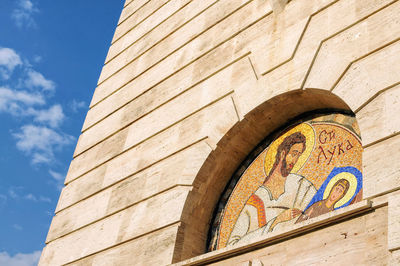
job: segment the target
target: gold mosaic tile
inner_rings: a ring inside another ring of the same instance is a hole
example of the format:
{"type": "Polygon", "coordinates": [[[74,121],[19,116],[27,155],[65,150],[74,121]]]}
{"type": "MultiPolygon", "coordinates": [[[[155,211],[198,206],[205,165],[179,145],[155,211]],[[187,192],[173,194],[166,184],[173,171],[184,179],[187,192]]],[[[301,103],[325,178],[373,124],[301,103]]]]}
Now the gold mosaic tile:
{"type": "MultiPolygon", "coordinates": [[[[264,235],[290,224],[298,223],[308,219],[362,200],[362,145],[358,136],[359,130],[354,117],[341,114],[331,114],[317,117],[302,122],[283,131],[263,150],[246,163],[248,166],[240,175],[236,174],[238,180],[233,180],[234,187],[226,192],[231,194],[221,199],[225,201],[218,205],[223,206],[215,219],[210,250],[218,249],[264,235]]],[[[267,143],[268,139],[263,142],[267,143]]]]}

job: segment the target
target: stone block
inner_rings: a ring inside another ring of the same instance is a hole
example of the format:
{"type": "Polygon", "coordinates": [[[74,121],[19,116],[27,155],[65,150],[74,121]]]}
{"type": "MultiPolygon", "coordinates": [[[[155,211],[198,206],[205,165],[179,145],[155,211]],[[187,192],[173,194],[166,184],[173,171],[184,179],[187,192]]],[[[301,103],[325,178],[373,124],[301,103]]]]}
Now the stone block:
{"type": "MultiPolygon", "coordinates": [[[[260,40],[251,45],[252,51],[251,59],[254,63],[255,70],[260,75],[263,73],[269,72],[288,61],[294,56],[295,50],[300,40],[308,21],[308,16],[299,20],[293,25],[285,25],[285,20],[280,20],[275,23],[271,21],[265,25],[265,31],[267,34],[261,36],[260,40]]],[[[274,20],[274,16],[268,19],[274,20]]],[[[285,12],[286,15],[289,12],[285,12]]]]}
{"type": "MultiPolygon", "coordinates": [[[[137,25],[134,29],[126,33],[122,39],[117,41],[121,43],[121,44],[125,43],[125,47],[131,47],[138,41],[155,29],[157,29],[160,23],[165,23],[166,19],[175,14],[179,13],[191,0],[173,0],[168,2],[146,19],[146,21],[137,25]]],[[[112,59],[107,61],[99,78],[98,83],[100,83],[114,73],[120,69],[132,59],[126,58],[129,53],[129,48],[123,51],[112,59]]],[[[150,42],[147,46],[151,47],[150,42]]],[[[114,48],[110,48],[110,52],[111,50],[114,48]]]]}
{"type": "Polygon", "coordinates": [[[208,141],[216,143],[232,126],[238,120],[237,115],[230,97],[226,97],[203,110],[185,119],[180,123],[154,136],[148,140],[132,148],[117,156],[117,154],[107,154],[98,149],[94,154],[91,148],[91,156],[86,156],[84,160],[82,155],[72,161],[69,171],[67,175],[66,184],[86,173],[89,174],[92,169],[102,175],[98,175],[98,179],[105,175],[106,177],[104,182],[110,184],[111,180],[119,180],[132,174],[191,144],[203,138],[208,137],[208,141]],[[101,164],[108,161],[106,164],[101,164]]]}
{"type": "Polygon", "coordinates": [[[387,137],[391,135],[396,134],[400,131],[400,117],[397,115],[400,111],[400,85],[399,85],[383,92],[362,108],[357,114],[357,118],[361,133],[363,146],[369,145],[374,142],[387,137]]]}
{"type": "MultiPolygon", "coordinates": [[[[309,23],[297,48],[293,59],[278,68],[266,73],[260,68],[263,74],[262,80],[265,84],[265,92],[277,89],[289,91],[302,88],[308,71],[312,64],[314,56],[317,52],[320,44],[323,40],[328,39],[334,36],[345,28],[361,19],[368,17],[372,13],[391,1],[381,1],[371,0],[360,5],[357,0],[339,1],[334,3],[326,1],[319,4],[315,2],[309,1],[310,4],[315,3],[318,8],[312,16],[309,23]],[[329,8],[325,8],[327,4],[333,4],[329,8]]],[[[314,86],[304,86],[304,88],[321,88],[314,86]]],[[[287,9],[291,6],[289,2],[287,9]]],[[[325,76],[330,73],[324,73],[325,76]]]]}
{"type": "MultiPolygon", "coordinates": [[[[234,52],[238,54],[248,53],[250,47],[252,47],[254,41],[254,46],[262,47],[264,46],[263,41],[259,40],[266,28],[268,28],[269,23],[273,25],[274,21],[267,21],[261,20],[242,33],[225,43],[221,46],[212,51],[213,56],[216,60],[212,59],[204,60],[207,59],[203,57],[194,62],[199,71],[194,72],[201,74],[209,69],[210,63],[217,60],[224,61],[228,61],[224,57],[227,52],[231,54],[234,52]],[[201,66],[207,64],[205,68],[201,66]]],[[[124,89],[120,90],[93,107],[89,112],[84,126],[84,130],[98,119],[93,117],[95,115],[99,117],[103,117],[112,112],[112,110],[120,107],[140,93],[136,88],[144,88],[148,87],[155,82],[156,86],[163,85],[155,80],[149,80],[141,76],[132,84],[128,84],[124,89]]],[[[193,75],[193,65],[188,65],[188,66],[167,79],[161,82],[167,82],[172,79],[176,82],[187,82],[189,78],[176,78],[177,75],[188,75],[183,73],[183,72],[187,73],[197,79],[202,78],[193,75]]],[[[294,23],[295,19],[291,19],[286,22],[289,26],[294,23]]],[[[315,5],[318,7],[323,6],[322,3],[315,5]]],[[[271,60],[259,60],[264,62],[268,62],[271,60]]],[[[295,5],[296,9],[297,14],[299,9],[295,5]]],[[[303,7],[304,11],[308,9],[303,7]]],[[[270,90],[263,90],[265,91],[270,92],[270,90]]],[[[278,61],[275,61],[278,65],[278,61]]]]}
{"type": "MultiPolygon", "coordinates": [[[[395,3],[391,5],[359,22],[353,26],[334,36],[323,42],[304,87],[312,88],[331,89],[344,72],[350,63],[366,55],[388,43],[400,37],[400,16],[398,11],[400,10],[400,3],[395,3]]],[[[375,7],[377,1],[368,1],[367,6],[375,7]]],[[[354,9],[358,6],[354,3],[354,9]]]]}
{"type": "MultiPolygon", "coordinates": [[[[84,131],[94,124],[103,119],[120,108],[124,109],[125,113],[130,112],[132,116],[127,117],[134,117],[135,113],[140,117],[173,98],[200,83],[210,78],[244,57],[248,53],[243,51],[235,52],[235,40],[230,40],[213,51],[200,58],[161,82],[152,79],[156,77],[149,77],[150,80],[143,76],[139,77],[134,84],[128,85],[125,89],[119,90],[90,109],[86,118],[83,128],[84,131]]],[[[234,77],[232,77],[231,84],[235,85],[234,77]]]]}
{"type": "MultiPolygon", "coordinates": [[[[91,106],[118,90],[127,88],[127,84],[131,83],[135,84],[138,77],[148,77],[154,80],[161,81],[185,66],[231,38],[268,12],[270,10],[268,4],[261,0],[252,1],[242,5],[245,0],[230,0],[223,9],[212,9],[215,15],[207,14],[213,18],[211,25],[215,25],[200,35],[195,35],[187,42],[187,34],[183,34],[179,31],[171,35],[160,44],[155,47],[150,51],[142,55],[139,59],[130,63],[120,71],[97,86],[92,101],[91,106]],[[215,24],[215,20],[220,16],[225,19],[220,22],[215,24]],[[236,11],[238,6],[242,7],[236,11]]],[[[186,29],[189,35],[193,34],[193,28],[186,29]]]]}
{"type": "Polygon", "coordinates": [[[134,48],[142,52],[149,49],[153,46],[159,42],[163,41],[166,37],[174,32],[183,26],[189,21],[200,15],[206,9],[216,1],[214,0],[205,0],[200,2],[196,1],[192,1],[188,6],[186,6],[176,14],[170,17],[165,21],[152,30],[148,32],[145,36],[136,42],[136,31],[129,31],[119,39],[111,45],[110,49],[107,56],[106,63],[114,58],[123,51],[131,46],[138,46],[141,48],[134,48]]]}
{"type": "MultiPolygon", "coordinates": [[[[197,172],[207,157],[210,151],[209,146],[204,142],[200,142],[149,168],[143,171],[89,197],[91,195],[84,191],[75,190],[76,198],[80,196],[82,200],[66,209],[59,209],[68,204],[59,205],[57,214],[53,219],[46,242],[48,242],[101,219],[161,193],[178,185],[191,186],[197,172]]],[[[61,197],[60,202],[68,202],[69,198],[61,197]]],[[[74,181],[79,183],[80,179],[74,181]]]]}
{"type": "Polygon", "coordinates": [[[139,11],[143,6],[149,2],[151,1],[149,0],[139,0],[134,2],[136,3],[132,3],[132,1],[128,1],[130,0],[126,1],[125,5],[122,11],[121,15],[119,19],[118,24],[119,25],[124,21],[130,16],[139,11]]]}
{"type": "MultiPolygon", "coordinates": [[[[103,180],[104,172],[98,175],[90,173],[96,173],[96,171],[91,172],[83,178],[78,179],[70,183],[63,189],[57,206],[56,213],[57,213],[70,206],[78,203],[75,208],[81,209],[78,202],[85,199],[88,201],[95,202],[101,201],[103,198],[107,198],[107,207],[106,214],[112,213],[131,204],[135,203],[174,186],[179,184],[184,185],[191,185],[196,172],[211,150],[207,143],[203,141],[192,145],[164,159],[107,189],[103,185],[103,180]]],[[[104,214],[102,205],[98,207],[93,207],[96,211],[96,217],[100,217],[104,214]]],[[[94,202],[94,206],[98,206],[94,202]]],[[[97,218],[90,218],[94,220],[97,218]]]]}
{"type": "Polygon", "coordinates": [[[364,149],[363,156],[363,198],[371,198],[394,190],[400,188],[400,171],[398,162],[400,161],[400,135],[388,139],[375,144],[364,149]]]}
{"type": "Polygon", "coordinates": [[[166,102],[156,106],[163,98],[159,96],[157,100],[154,99],[154,93],[145,94],[137,101],[132,102],[113,113],[81,134],[74,155],[75,157],[95,145],[107,138],[117,138],[118,130],[128,131],[128,139],[124,140],[120,137],[119,139],[125,143],[124,147],[128,148],[161,131],[222,97],[228,93],[232,92],[233,88],[247,81],[253,73],[247,61],[244,59],[236,63],[235,69],[239,68],[241,75],[237,77],[231,74],[235,66],[227,67],[218,73],[195,86],[185,91],[180,87],[169,90],[163,94],[166,102]],[[146,115],[142,117],[137,113],[146,108],[155,108],[148,111],[146,115]],[[145,108],[138,108],[139,104],[145,108]],[[181,92],[178,96],[176,92],[181,92]],[[170,95],[170,99],[166,98],[170,95]]]}
{"type": "MultiPolygon", "coordinates": [[[[119,265],[130,265],[134,262],[139,265],[165,265],[171,262],[173,258],[173,253],[175,246],[176,237],[179,225],[173,225],[149,234],[113,247],[104,250],[79,260],[79,257],[72,257],[71,252],[60,246],[54,247],[51,249],[46,248],[42,255],[39,265],[59,265],[70,262],[72,262],[66,265],[94,265],[98,266],[119,265]]],[[[87,245],[84,249],[90,249],[93,244],[93,241],[87,245]]],[[[76,243],[80,243],[79,239],[76,243]]],[[[75,246],[73,242],[72,247],[75,246]]]]}
{"type": "MultiPolygon", "coordinates": [[[[79,172],[82,173],[111,158],[123,151],[137,145],[152,136],[159,133],[183,119],[195,113],[230,93],[232,93],[234,88],[247,80],[249,76],[253,75],[251,68],[247,61],[244,59],[234,65],[223,70],[201,83],[168,102],[152,112],[138,120],[128,127],[122,128],[126,125],[121,125],[118,120],[123,115],[109,116],[103,123],[101,122],[82,134],[78,142],[75,155],[89,148],[98,141],[110,134],[113,134],[102,142],[75,158],[70,167],[70,171],[77,171],[77,167],[82,166],[87,169],[79,172]],[[84,141],[89,143],[84,147],[84,141]],[[121,145],[126,146],[121,151],[121,145]],[[240,72],[240,76],[235,74],[240,72]],[[132,134],[127,139],[127,135],[132,134]],[[117,132],[122,127],[121,131],[117,132]],[[116,116],[117,119],[113,121],[116,116]]],[[[135,112],[126,114],[124,120],[126,124],[135,118],[135,112]],[[130,119],[130,115],[134,116],[130,119]]],[[[135,105],[130,108],[134,109],[135,105]]]]}
{"type": "Polygon", "coordinates": [[[283,11],[284,10],[286,3],[287,5],[288,0],[269,0],[270,4],[272,8],[275,13],[279,13],[283,11]]]}
{"type": "Polygon", "coordinates": [[[356,112],[366,104],[371,99],[380,92],[396,83],[400,82],[400,78],[398,74],[400,71],[400,64],[398,63],[400,60],[400,42],[398,41],[377,51],[353,63],[345,73],[333,90],[334,93],[343,99],[345,99],[350,108],[356,112]]]}
{"type": "Polygon", "coordinates": [[[104,180],[104,184],[112,184],[125,177],[151,164],[151,162],[157,161],[201,139],[207,137],[207,142],[214,147],[221,138],[238,120],[231,97],[226,97],[215,104],[183,121],[180,123],[132,149],[129,150],[107,163],[107,168],[104,180]]]}
{"type": "Polygon", "coordinates": [[[58,219],[53,219],[47,240],[48,246],[58,246],[63,244],[71,245],[71,240],[76,239],[82,239],[80,244],[75,243],[76,249],[71,249],[71,253],[80,254],[84,256],[103,249],[148,233],[180,220],[182,210],[188,193],[192,187],[178,186],[153,197],[120,211],[94,223],[83,226],[86,221],[85,213],[70,212],[58,219]],[[89,236],[96,235],[96,243],[93,248],[87,249],[84,255],[80,252],[85,252],[85,243],[88,247],[89,242],[93,241],[89,236]],[[108,232],[104,232],[102,228],[113,231],[114,233],[108,232]],[[112,224],[115,224],[112,230],[112,224]]]}
{"type": "Polygon", "coordinates": [[[400,249],[400,193],[396,192],[389,195],[388,206],[388,249],[391,251],[400,249]]]}
{"type": "MultiPolygon", "coordinates": [[[[202,5],[197,7],[206,10],[197,16],[192,20],[173,31],[169,35],[165,35],[165,32],[161,32],[157,31],[158,39],[162,39],[162,42],[150,43],[146,39],[129,47],[121,53],[121,55],[110,61],[104,66],[101,75],[109,77],[110,81],[106,80],[97,86],[99,91],[104,89],[108,91],[104,97],[114,90],[118,89],[155,64],[169,56],[172,58],[179,58],[182,54],[172,55],[178,50],[184,47],[194,39],[199,36],[220,20],[228,16],[244,3],[244,0],[236,0],[232,2],[224,0],[215,4],[222,12],[218,12],[215,8],[207,8],[212,3],[207,3],[207,6],[202,5]],[[116,84],[111,88],[107,88],[108,84],[112,83],[111,80],[120,80],[120,85],[116,84]],[[134,70],[130,75],[120,78],[124,72],[133,70],[134,70]],[[206,17],[211,17],[214,19],[206,19],[206,17]],[[160,37],[165,36],[165,39],[160,37]],[[115,73],[112,77],[109,76],[115,73]]],[[[110,52],[116,48],[110,47],[110,52]]],[[[91,105],[95,104],[93,100],[91,105]]]]}
{"type": "Polygon", "coordinates": [[[124,9],[126,7],[134,1],[135,0],[126,0],[124,4],[124,9]]]}
{"type": "Polygon", "coordinates": [[[134,30],[137,25],[141,23],[142,23],[158,9],[166,3],[169,1],[167,0],[150,0],[150,1],[141,7],[140,12],[137,12],[126,18],[127,19],[117,26],[112,42],[114,42],[120,38],[129,31],[134,30]]]}
{"type": "Polygon", "coordinates": [[[400,250],[395,250],[397,251],[392,251],[391,254],[388,264],[390,266],[395,266],[400,265],[400,250]]]}
{"type": "MultiPolygon", "coordinates": [[[[134,65],[146,68],[150,67],[189,43],[191,41],[205,33],[211,27],[220,20],[228,16],[244,3],[242,0],[236,0],[231,3],[225,1],[215,4],[224,12],[218,12],[213,8],[207,9],[206,11],[196,18],[166,37],[162,42],[154,44],[147,49],[142,51],[138,51],[139,45],[132,46],[122,52],[121,55],[110,61],[104,66],[100,77],[99,86],[101,87],[100,83],[115,73],[116,76],[125,66],[132,66],[134,65]],[[140,62],[143,60],[151,64],[147,66],[140,62]],[[213,19],[204,20],[205,16],[213,17],[213,19]]],[[[138,69],[135,73],[141,73],[143,70],[138,69]]]]}

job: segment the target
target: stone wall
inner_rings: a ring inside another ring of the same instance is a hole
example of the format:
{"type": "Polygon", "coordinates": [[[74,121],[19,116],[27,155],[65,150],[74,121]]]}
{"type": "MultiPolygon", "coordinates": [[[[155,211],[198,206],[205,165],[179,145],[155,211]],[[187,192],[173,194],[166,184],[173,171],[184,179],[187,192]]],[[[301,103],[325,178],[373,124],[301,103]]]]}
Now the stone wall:
{"type": "Polygon", "coordinates": [[[47,238],[39,265],[164,265],[188,259],[205,253],[209,224],[220,195],[238,165],[264,137],[294,117],[308,111],[327,108],[351,110],[356,114],[361,133],[363,148],[364,199],[372,200],[372,210],[365,214],[280,242],[217,262],[227,266],[237,263],[291,264],[300,256],[302,263],[343,261],[356,256],[362,264],[383,265],[400,262],[400,197],[396,192],[400,187],[400,74],[400,1],[386,0],[293,0],[288,2],[281,0],[127,0],[120,19],[82,130],[47,238]]]}

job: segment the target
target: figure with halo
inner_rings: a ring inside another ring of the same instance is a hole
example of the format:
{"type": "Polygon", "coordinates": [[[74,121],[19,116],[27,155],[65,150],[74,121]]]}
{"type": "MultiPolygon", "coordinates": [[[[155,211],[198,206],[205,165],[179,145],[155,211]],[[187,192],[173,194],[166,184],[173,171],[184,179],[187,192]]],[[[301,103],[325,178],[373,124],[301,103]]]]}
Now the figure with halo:
{"type": "Polygon", "coordinates": [[[318,201],[313,204],[297,219],[296,223],[304,221],[329,212],[334,210],[335,204],[341,200],[346,194],[349,189],[350,184],[348,180],[344,179],[339,179],[334,185],[330,191],[329,195],[326,199],[318,201]]]}
{"type": "MultiPolygon", "coordinates": [[[[269,160],[274,162],[266,175],[264,181],[258,188],[249,198],[241,211],[228,240],[228,246],[243,242],[273,231],[278,227],[288,223],[293,224],[302,213],[316,193],[316,189],[312,183],[304,177],[294,173],[294,169],[298,163],[304,164],[313,148],[314,132],[310,125],[303,123],[289,131],[274,142],[279,146],[270,145],[269,150],[276,151],[275,158],[269,160]]],[[[266,158],[266,163],[268,163],[268,152],[266,158]]]]}
{"type": "Polygon", "coordinates": [[[327,213],[344,207],[349,205],[356,200],[362,188],[362,173],[354,167],[349,166],[347,167],[335,167],[318,190],[316,194],[305,209],[302,215],[297,219],[296,223],[298,223],[327,213]]]}

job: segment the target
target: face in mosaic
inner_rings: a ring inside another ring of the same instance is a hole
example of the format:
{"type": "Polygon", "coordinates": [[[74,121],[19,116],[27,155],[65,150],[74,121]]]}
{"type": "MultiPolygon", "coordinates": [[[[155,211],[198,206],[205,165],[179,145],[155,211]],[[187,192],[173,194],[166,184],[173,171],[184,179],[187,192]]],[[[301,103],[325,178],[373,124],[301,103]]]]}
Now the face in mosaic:
{"type": "Polygon", "coordinates": [[[210,250],[214,250],[250,241],[255,238],[261,237],[289,227],[295,224],[344,207],[362,200],[362,176],[361,172],[362,150],[358,127],[354,117],[341,114],[330,115],[318,116],[308,120],[302,121],[280,133],[269,145],[247,163],[248,167],[236,175],[238,180],[233,180],[227,190],[224,202],[220,202],[220,209],[217,214],[212,232],[210,250]]]}

